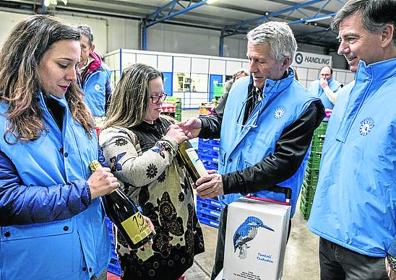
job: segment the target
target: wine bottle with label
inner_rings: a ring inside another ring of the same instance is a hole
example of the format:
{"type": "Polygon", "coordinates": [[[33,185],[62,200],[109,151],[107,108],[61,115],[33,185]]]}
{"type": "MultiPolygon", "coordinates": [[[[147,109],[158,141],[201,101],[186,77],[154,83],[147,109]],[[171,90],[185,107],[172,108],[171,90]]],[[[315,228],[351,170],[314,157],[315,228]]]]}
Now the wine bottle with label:
{"type": "Polygon", "coordinates": [[[202,162],[199,158],[195,150],[189,141],[185,141],[180,144],[179,145],[178,154],[180,158],[185,166],[194,183],[201,177],[208,174],[202,162]]]}
{"type": "MultiPolygon", "coordinates": [[[[127,242],[130,248],[135,249],[140,247],[151,240],[153,236],[153,233],[148,224],[144,219],[142,215],[134,201],[128,198],[122,190],[117,189],[102,197],[105,208],[106,214],[115,225],[127,242]]],[[[92,172],[101,167],[100,161],[94,160],[89,165],[92,172]]]]}

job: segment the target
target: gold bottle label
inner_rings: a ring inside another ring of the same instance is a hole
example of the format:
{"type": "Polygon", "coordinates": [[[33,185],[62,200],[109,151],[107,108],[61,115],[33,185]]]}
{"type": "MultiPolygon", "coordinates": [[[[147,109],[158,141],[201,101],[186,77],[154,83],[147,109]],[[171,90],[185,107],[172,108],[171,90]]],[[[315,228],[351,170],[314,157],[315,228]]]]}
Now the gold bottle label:
{"type": "Polygon", "coordinates": [[[193,165],[197,171],[199,175],[199,177],[201,177],[208,174],[207,171],[202,162],[199,158],[198,155],[194,149],[195,148],[189,148],[185,150],[193,165]]]}
{"type": "Polygon", "coordinates": [[[98,160],[94,160],[90,162],[89,165],[90,170],[93,172],[102,167],[99,161],[98,160]]]}
{"type": "Polygon", "coordinates": [[[134,244],[136,244],[151,234],[151,230],[140,212],[137,212],[132,216],[125,220],[121,223],[123,227],[134,244]]]}

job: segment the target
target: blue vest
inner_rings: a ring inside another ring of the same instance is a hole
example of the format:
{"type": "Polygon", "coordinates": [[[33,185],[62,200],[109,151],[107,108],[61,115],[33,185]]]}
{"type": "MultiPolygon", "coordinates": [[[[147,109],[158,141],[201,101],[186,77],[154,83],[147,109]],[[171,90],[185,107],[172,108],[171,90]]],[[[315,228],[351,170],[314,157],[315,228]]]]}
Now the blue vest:
{"type": "Polygon", "coordinates": [[[328,240],[361,254],[374,257],[384,257],[389,249],[396,236],[396,100],[395,96],[396,88],[396,58],[368,65],[360,61],[358,70],[355,75],[355,83],[350,84],[343,88],[328,124],[326,139],[324,144],[318,184],[308,224],[311,231],[328,240]]]}
{"type": "Polygon", "coordinates": [[[111,73],[107,66],[102,62],[101,67],[94,72],[89,75],[86,80],[82,86],[84,94],[85,94],[84,99],[85,103],[91,111],[92,115],[96,117],[101,117],[105,116],[106,94],[106,84],[110,82],[111,73]]]}
{"type": "MultiPolygon", "coordinates": [[[[276,143],[279,139],[284,129],[297,120],[315,98],[307,93],[304,88],[299,82],[295,80],[293,70],[289,68],[289,74],[286,78],[279,80],[266,80],[264,87],[264,97],[253,110],[245,124],[242,125],[248,93],[248,88],[250,81],[249,77],[239,79],[233,86],[226,103],[221,130],[219,164],[219,173],[223,174],[226,173],[244,169],[257,163],[263,160],[274,152],[276,147],[276,143]]],[[[293,176],[278,185],[292,189],[292,214],[294,214],[296,204],[303,180],[308,154],[299,168],[293,176]]],[[[283,201],[285,200],[285,195],[263,190],[254,194],[255,196],[268,198],[283,201]]],[[[230,194],[219,197],[223,202],[228,204],[238,199],[242,195],[238,194],[230,194]]]]}
{"type": "MultiPolygon", "coordinates": [[[[59,220],[49,222],[10,226],[0,226],[0,275],[2,280],[30,279],[73,280],[90,279],[93,275],[97,275],[106,268],[110,258],[110,241],[104,221],[104,214],[100,199],[94,199],[87,209],[69,219],[59,220]]],[[[9,105],[0,102],[0,150],[12,161],[23,184],[26,189],[23,193],[26,204],[36,199],[42,202],[42,197],[38,198],[34,188],[44,188],[48,187],[48,191],[76,180],[87,180],[90,174],[88,165],[90,161],[98,158],[98,146],[96,137],[89,139],[82,126],[73,120],[65,99],[56,99],[65,109],[62,132],[58,127],[45,105],[42,94],[39,94],[39,100],[43,115],[44,123],[47,130],[39,139],[33,141],[21,142],[11,145],[6,143],[3,136],[6,130],[7,122],[5,115],[9,105]],[[63,154],[59,152],[63,147],[63,154]],[[33,188],[31,192],[27,186],[33,188]]],[[[54,201],[49,201],[47,206],[41,204],[30,210],[34,220],[34,213],[41,211],[48,211],[54,201]]],[[[78,199],[79,195],[71,189],[67,197],[78,199]]]]}
{"type": "MultiPolygon", "coordinates": [[[[313,81],[309,89],[309,91],[311,94],[320,98],[323,104],[326,109],[333,109],[334,105],[328,98],[324,91],[320,85],[320,81],[318,80],[314,80],[316,81],[313,81]]],[[[330,89],[334,92],[338,91],[340,89],[341,85],[340,83],[332,78],[328,81],[328,85],[330,89]]]]}

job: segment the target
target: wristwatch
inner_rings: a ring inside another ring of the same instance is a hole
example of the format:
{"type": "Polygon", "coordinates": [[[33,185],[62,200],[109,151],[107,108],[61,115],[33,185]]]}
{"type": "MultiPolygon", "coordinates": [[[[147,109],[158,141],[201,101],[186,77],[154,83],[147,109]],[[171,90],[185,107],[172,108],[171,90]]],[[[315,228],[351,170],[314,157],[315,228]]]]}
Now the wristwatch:
{"type": "Polygon", "coordinates": [[[396,257],[391,255],[387,255],[387,259],[390,267],[393,271],[396,271],[396,257]]]}

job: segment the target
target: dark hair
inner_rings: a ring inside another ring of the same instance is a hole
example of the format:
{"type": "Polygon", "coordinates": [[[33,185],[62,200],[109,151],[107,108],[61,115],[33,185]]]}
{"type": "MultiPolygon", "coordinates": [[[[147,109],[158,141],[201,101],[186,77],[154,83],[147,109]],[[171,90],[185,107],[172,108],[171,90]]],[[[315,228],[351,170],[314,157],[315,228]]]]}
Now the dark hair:
{"type": "MultiPolygon", "coordinates": [[[[80,40],[80,34],[77,29],[62,23],[52,17],[41,15],[34,15],[22,21],[15,26],[6,40],[0,52],[0,101],[4,101],[8,103],[7,119],[9,120],[9,126],[6,134],[10,133],[15,136],[16,141],[23,140],[33,140],[38,138],[45,129],[42,119],[42,114],[37,97],[41,87],[38,75],[38,66],[45,52],[52,47],[54,43],[63,40],[80,40]]],[[[88,110],[83,102],[83,94],[80,90],[78,85],[75,81],[71,83],[65,96],[70,108],[73,118],[83,126],[87,133],[91,133],[93,127],[93,120],[88,110]]]]}
{"type": "MultiPolygon", "coordinates": [[[[391,24],[396,27],[396,0],[350,0],[339,10],[333,20],[332,24],[332,28],[338,29],[341,22],[345,18],[357,13],[361,13],[362,17],[362,23],[365,29],[369,31],[374,33],[382,31],[386,24],[391,24]]],[[[395,40],[396,32],[394,32],[393,39],[395,40]]]]}
{"type": "Polygon", "coordinates": [[[76,27],[79,30],[80,34],[86,36],[88,39],[90,46],[92,46],[94,38],[93,35],[91,28],[87,25],[80,25],[76,27]]]}
{"type": "Polygon", "coordinates": [[[153,67],[143,64],[138,63],[131,66],[124,71],[113,93],[109,109],[107,113],[107,119],[105,123],[105,127],[116,126],[131,128],[143,122],[150,101],[149,82],[159,77],[163,78],[163,74],[153,67]]]}

